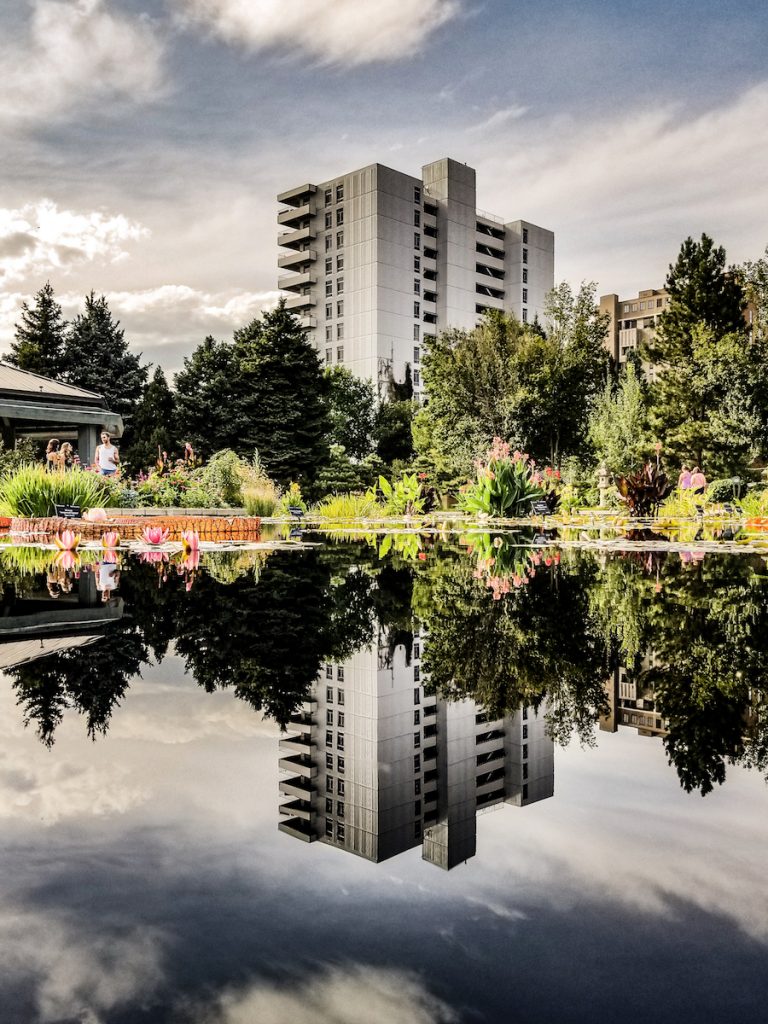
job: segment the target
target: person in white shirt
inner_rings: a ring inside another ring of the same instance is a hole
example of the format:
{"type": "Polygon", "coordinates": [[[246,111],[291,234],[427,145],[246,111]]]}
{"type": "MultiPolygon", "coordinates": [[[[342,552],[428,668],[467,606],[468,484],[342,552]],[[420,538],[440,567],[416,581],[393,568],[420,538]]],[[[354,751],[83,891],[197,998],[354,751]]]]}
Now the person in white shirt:
{"type": "Polygon", "coordinates": [[[95,465],[101,475],[108,476],[112,476],[116,474],[119,464],[119,454],[117,448],[112,444],[110,435],[107,431],[103,431],[101,435],[101,444],[97,446],[94,459],[95,465]]]}

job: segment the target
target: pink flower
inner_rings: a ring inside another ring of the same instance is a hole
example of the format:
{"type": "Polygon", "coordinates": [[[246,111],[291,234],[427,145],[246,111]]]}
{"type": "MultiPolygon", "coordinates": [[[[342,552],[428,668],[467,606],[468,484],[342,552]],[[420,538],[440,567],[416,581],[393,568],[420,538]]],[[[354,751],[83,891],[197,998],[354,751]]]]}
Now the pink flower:
{"type": "Polygon", "coordinates": [[[145,543],[154,546],[158,546],[166,542],[170,532],[168,528],[154,527],[145,527],[142,534],[142,538],[145,543]]]}
{"type": "Polygon", "coordinates": [[[193,530],[186,530],[181,532],[181,540],[185,554],[199,550],[199,535],[197,531],[193,530]]]}
{"type": "Polygon", "coordinates": [[[101,541],[103,547],[108,550],[117,548],[120,543],[120,534],[116,531],[105,531],[102,536],[101,541]]]}
{"type": "Polygon", "coordinates": [[[560,469],[556,469],[553,475],[556,480],[560,480],[561,478],[561,474],[559,470],[560,469]]]}
{"type": "Polygon", "coordinates": [[[66,529],[54,537],[54,541],[57,547],[63,551],[72,551],[76,550],[80,542],[81,538],[81,534],[75,534],[72,530],[66,529]]]}
{"type": "Polygon", "coordinates": [[[184,569],[190,572],[196,571],[199,567],[200,561],[200,553],[199,549],[194,549],[187,553],[182,564],[184,569]]]}
{"type": "Polygon", "coordinates": [[[147,563],[164,563],[168,561],[168,553],[164,551],[145,551],[140,554],[140,561],[147,563]]]}
{"type": "Polygon", "coordinates": [[[92,522],[101,522],[107,519],[107,514],[104,508],[92,508],[87,510],[86,510],[82,517],[84,520],[92,522]]]}
{"type": "Polygon", "coordinates": [[[418,559],[424,562],[427,558],[426,552],[419,552],[418,555],[418,559]]]}
{"type": "Polygon", "coordinates": [[[54,560],[55,564],[59,567],[65,570],[73,570],[80,566],[79,557],[75,551],[70,549],[59,551],[54,560]]]}

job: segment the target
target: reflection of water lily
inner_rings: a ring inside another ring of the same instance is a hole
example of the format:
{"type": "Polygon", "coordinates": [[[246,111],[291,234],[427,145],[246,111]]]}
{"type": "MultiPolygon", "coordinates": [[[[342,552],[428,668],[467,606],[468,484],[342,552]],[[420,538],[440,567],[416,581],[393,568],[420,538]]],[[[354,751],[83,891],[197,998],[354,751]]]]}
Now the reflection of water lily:
{"type": "Polygon", "coordinates": [[[183,560],[182,564],[185,569],[191,572],[196,570],[199,568],[200,560],[200,553],[199,549],[194,549],[189,551],[183,560]]]}
{"type": "Polygon", "coordinates": [[[64,570],[74,570],[80,567],[80,560],[78,555],[74,549],[61,549],[54,559],[54,564],[58,567],[64,570]]]}
{"type": "Polygon", "coordinates": [[[199,544],[200,540],[198,532],[194,530],[186,530],[181,532],[181,539],[185,555],[199,551],[199,544]]]}
{"type": "Polygon", "coordinates": [[[108,550],[112,550],[118,547],[120,543],[120,534],[116,531],[107,531],[102,535],[101,542],[103,547],[108,550]]]}
{"type": "Polygon", "coordinates": [[[163,551],[145,551],[140,553],[140,561],[147,563],[164,563],[169,560],[169,556],[167,552],[163,551]]]}
{"type": "Polygon", "coordinates": [[[147,545],[158,546],[166,542],[170,532],[168,528],[164,528],[156,527],[145,527],[142,533],[142,538],[147,545]]]}
{"type": "Polygon", "coordinates": [[[54,537],[54,541],[57,547],[63,551],[73,551],[77,549],[81,539],[81,535],[75,533],[72,530],[66,529],[54,537]]]}

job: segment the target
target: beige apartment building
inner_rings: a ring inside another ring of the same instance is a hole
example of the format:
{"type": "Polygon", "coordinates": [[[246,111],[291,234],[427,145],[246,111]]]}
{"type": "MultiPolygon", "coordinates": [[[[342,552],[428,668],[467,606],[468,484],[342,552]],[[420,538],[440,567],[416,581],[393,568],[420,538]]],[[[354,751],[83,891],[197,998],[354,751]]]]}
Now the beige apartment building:
{"type": "Polygon", "coordinates": [[[509,221],[477,210],[475,169],[446,157],[423,167],[418,177],[375,163],[321,183],[303,183],[279,194],[279,287],[287,296],[287,308],[297,314],[325,365],[344,365],[357,376],[382,386],[390,376],[401,382],[410,364],[416,398],[422,393],[421,360],[423,344],[442,329],[474,327],[485,310],[498,308],[527,323],[543,315],[545,295],[554,285],[554,232],[522,220],[509,221]]]}
{"type": "Polygon", "coordinates": [[[617,364],[625,364],[629,352],[638,350],[642,344],[651,340],[658,324],[659,315],[666,310],[668,299],[668,293],[664,288],[641,290],[636,297],[621,299],[615,294],[600,296],[599,313],[607,313],[610,318],[605,340],[607,350],[617,364]]]}

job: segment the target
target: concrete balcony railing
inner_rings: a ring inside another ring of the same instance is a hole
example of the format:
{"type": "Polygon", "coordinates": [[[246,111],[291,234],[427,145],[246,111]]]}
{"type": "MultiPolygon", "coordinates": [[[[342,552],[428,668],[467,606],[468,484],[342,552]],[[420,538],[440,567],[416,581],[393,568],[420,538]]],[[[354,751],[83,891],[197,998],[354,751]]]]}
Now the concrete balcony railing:
{"type": "Polygon", "coordinates": [[[287,834],[306,842],[313,842],[318,838],[310,823],[306,822],[299,818],[292,818],[279,822],[279,831],[287,834]]]}
{"type": "Polygon", "coordinates": [[[279,750],[291,754],[296,754],[305,756],[309,756],[315,747],[307,735],[302,733],[301,735],[282,737],[279,741],[279,750]]]}
{"type": "Polygon", "coordinates": [[[308,266],[317,259],[317,251],[312,249],[305,249],[294,252],[281,255],[278,259],[278,267],[281,269],[294,269],[303,266],[308,266]]]}
{"type": "Polygon", "coordinates": [[[307,779],[313,779],[317,777],[318,773],[318,768],[308,756],[298,754],[280,758],[278,763],[280,769],[298,774],[307,779]]]}
{"type": "Polygon", "coordinates": [[[316,279],[314,275],[308,272],[283,275],[278,278],[278,286],[281,290],[290,291],[296,291],[308,286],[316,284],[316,279]]]}
{"type": "Polygon", "coordinates": [[[317,186],[313,184],[307,183],[283,192],[277,196],[278,203],[293,207],[299,206],[305,204],[317,191],[317,186]]]}
{"type": "Polygon", "coordinates": [[[303,220],[310,218],[315,212],[314,205],[310,203],[305,203],[300,206],[279,211],[277,220],[279,225],[298,225],[303,220]]]}
{"type": "Polygon", "coordinates": [[[300,317],[300,326],[306,330],[310,330],[316,328],[318,324],[317,318],[312,316],[305,316],[300,317]]]}
{"type": "Polygon", "coordinates": [[[312,807],[310,803],[301,799],[296,799],[279,806],[279,812],[281,815],[292,816],[308,821],[312,818],[312,807]]]}
{"type": "Polygon", "coordinates": [[[310,294],[302,294],[286,299],[286,309],[293,311],[294,310],[308,309],[316,305],[316,299],[310,294]]]}
{"type": "Polygon", "coordinates": [[[312,784],[309,780],[299,776],[294,777],[279,779],[279,791],[281,795],[293,797],[305,800],[311,800],[314,793],[314,788],[312,784]]]}
{"type": "Polygon", "coordinates": [[[291,231],[287,231],[278,235],[278,244],[283,247],[298,249],[303,246],[306,242],[313,240],[316,236],[315,230],[309,225],[291,231]]]}

